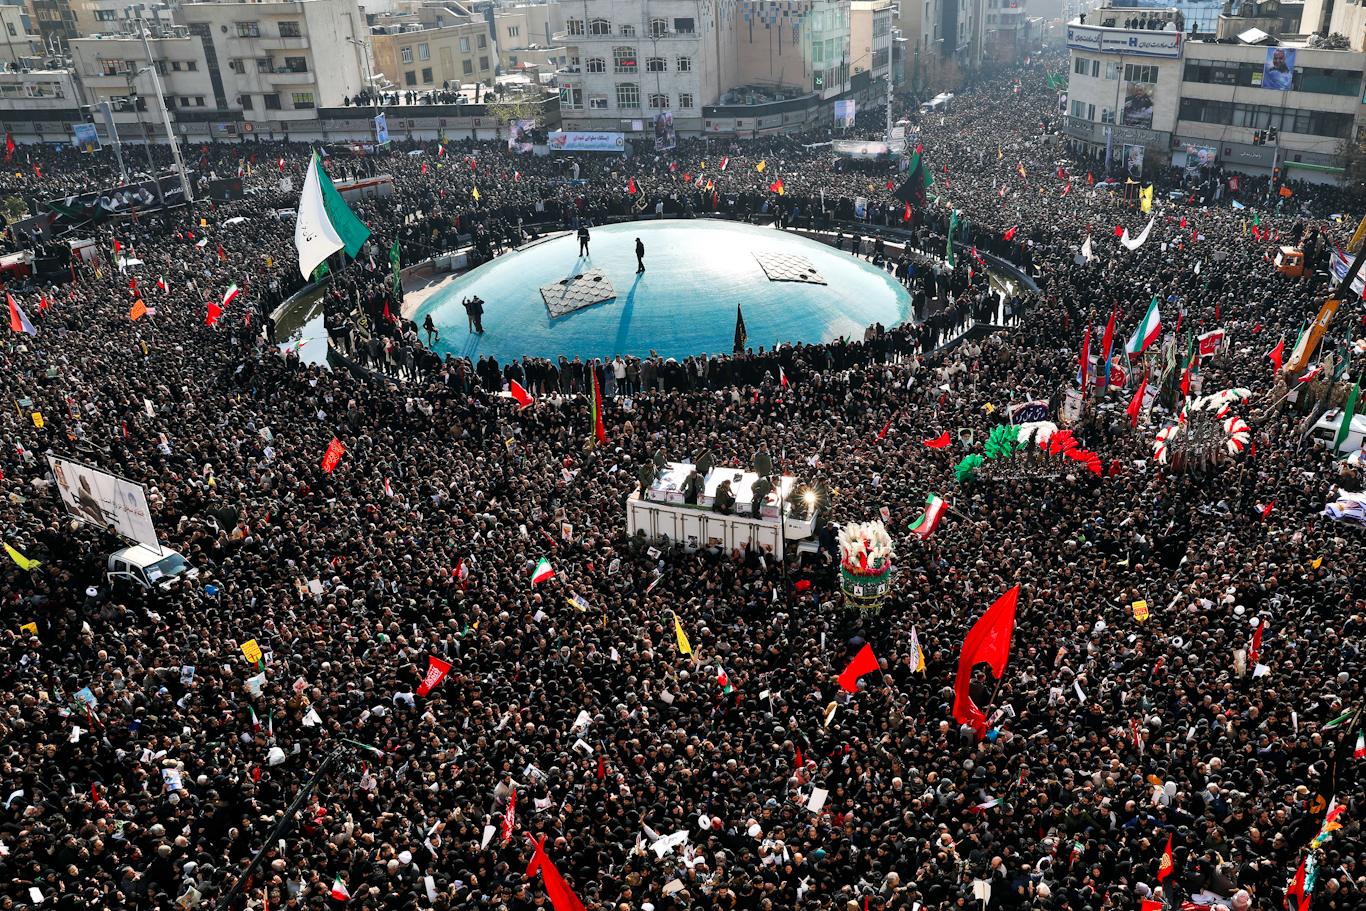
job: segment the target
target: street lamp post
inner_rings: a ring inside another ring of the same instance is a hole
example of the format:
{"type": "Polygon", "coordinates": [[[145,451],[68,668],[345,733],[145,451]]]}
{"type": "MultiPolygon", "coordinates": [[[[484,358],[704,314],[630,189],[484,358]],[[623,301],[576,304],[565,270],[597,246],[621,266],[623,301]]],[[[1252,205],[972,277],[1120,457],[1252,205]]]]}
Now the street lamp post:
{"type": "Polygon", "coordinates": [[[376,142],[378,142],[377,127],[374,118],[377,114],[377,100],[373,84],[373,80],[369,62],[369,48],[367,44],[353,37],[349,37],[345,40],[354,45],[359,49],[366,82],[366,92],[369,97],[372,109],[371,128],[375,133],[376,142]]]}
{"type": "MultiPolygon", "coordinates": [[[[180,181],[185,203],[192,203],[194,199],[191,186],[180,153],[179,144],[168,114],[148,37],[148,30],[142,18],[141,8],[137,6],[134,10],[134,16],[148,62],[148,67],[137,74],[150,70],[152,74],[153,88],[171,149],[173,158],[180,181]]],[[[158,194],[164,207],[165,202],[155,164],[153,164],[152,171],[158,194]]],[[[151,159],[151,152],[149,147],[149,162],[151,159]]]]}

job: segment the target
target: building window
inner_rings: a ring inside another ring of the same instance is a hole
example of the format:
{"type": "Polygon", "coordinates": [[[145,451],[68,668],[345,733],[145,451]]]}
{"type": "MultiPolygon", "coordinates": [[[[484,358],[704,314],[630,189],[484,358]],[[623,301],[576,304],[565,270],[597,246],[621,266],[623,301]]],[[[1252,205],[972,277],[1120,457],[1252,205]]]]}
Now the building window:
{"type": "Polygon", "coordinates": [[[640,103],[639,86],[635,83],[617,83],[616,88],[617,106],[620,108],[640,108],[640,103]]]}
{"type": "Polygon", "coordinates": [[[614,73],[636,73],[637,64],[635,48],[620,46],[613,49],[614,61],[614,73]]]}
{"type": "Polygon", "coordinates": [[[508,26],[507,30],[509,37],[520,37],[520,26],[508,26]]]}
{"type": "Polygon", "coordinates": [[[294,109],[311,109],[315,107],[313,93],[292,93],[292,98],[294,109]]]}
{"type": "Polygon", "coordinates": [[[695,30],[694,19],[690,17],[685,18],[674,18],[674,32],[681,35],[688,35],[693,34],[695,30]]]}
{"type": "Polygon", "coordinates": [[[658,57],[647,58],[646,65],[646,71],[651,72],[660,73],[667,72],[666,58],[658,57]]]}
{"type": "MultiPolygon", "coordinates": [[[[172,61],[171,64],[172,71],[178,72],[182,70],[182,65],[180,61],[172,61]]],[[[158,70],[160,74],[165,75],[166,70],[164,61],[157,61],[158,65],[158,70]]]]}
{"type": "Polygon", "coordinates": [[[678,97],[678,107],[682,109],[691,109],[694,107],[693,100],[693,95],[690,93],[681,93],[678,97]]]}
{"type": "Polygon", "coordinates": [[[1106,74],[1105,78],[1111,80],[1117,80],[1121,74],[1121,65],[1113,62],[1107,62],[1106,67],[1106,74]]]}
{"type": "Polygon", "coordinates": [[[584,35],[584,20],[570,19],[566,21],[566,34],[570,36],[580,36],[584,35]]]}
{"type": "Polygon", "coordinates": [[[189,107],[191,102],[189,96],[181,96],[180,101],[180,107],[189,107]]]}
{"type": "Polygon", "coordinates": [[[185,66],[186,70],[192,72],[197,71],[197,61],[193,60],[185,61],[185,66]]]}
{"type": "Polygon", "coordinates": [[[417,86],[416,71],[406,71],[404,75],[405,77],[405,86],[417,86]]]}
{"type": "Polygon", "coordinates": [[[1087,75],[1089,67],[1088,62],[1085,58],[1078,57],[1074,59],[1074,72],[1078,75],[1087,75]]]}
{"type": "Polygon", "coordinates": [[[469,59],[462,60],[462,69],[464,75],[471,75],[474,70],[474,66],[473,61],[469,59]]]}
{"type": "Polygon", "coordinates": [[[619,33],[621,37],[636,37],[636,31],[633,25],[621,25],[619,33]]]}
{"type": "Polygon", "coordinates": [[[668,35],[668,24],[667,20],[660,18],[650,19],[649,28],[649,33],[652,38],[660,38],[668,35]]]}
{"type": "Polygon", "coordinates": [[[1091,73],[1090,75],[1094,78],[1099,78],[1101,61],[1099,60],[1092,61],[1091,73]]]}
{"type": "Polygon", "coordinates": [[[1080,118],[1084,119],[1085,115],[1085,103],[1075,99],[1071,101],[1071,116],[1075,118],[1080,118]]]}
{"type": "Polygon", "coordinates": [[[466,54],[470,53],[470,41],[468,37],[460,37],[460,45],[461,53],[466,54]]]}
{"type": "Polygon", "coordinates": [[[489,68],[489,56],[481,56],[479,59],[479,67],[481,71],[487,71],[489,68]]]}
{"type": "Polygon", "coordinates": [[[429,44],[418,44],[418,54],[419,60],[425,61],[430,59],[429,44]]]}
{"type": "Polygon", "coordinates": [[[412,47],[402,47],[400,50],[401,62],[410,65],[413,61],[412,47]]]}
{"type": "Polygon", "coordinates": [[[561,87],[560,99],[562,108],[568,109],[579,110],[583,108],[583,94],[581,86],[574,86],[566,85],[561,87]]]}
{"type": "Polygon", "coordinates": [[[204,96],[195,96],[194,102],[196,107],[205,107],[205,100],[204,96]]]}
{"type": "Polygon", "coordinates": [[[590,110],[604,110],[608,108],[608,100],[606,96],[590,96],[588,105],[590,110]]]}
{"type": "Polygon", "coordinates": [[[600,18],[596,18],[589,21],[589,35],[594,36],[611,36],[611,27],[610,20],[600,18]]]}
{"type": "Polygon", "coordinates": [[[1125,81],[1134,82],[1154,83],[1158,81],[1159,66],[1125,64],[1125,81]]]}
{"type": "Polygon", "coordinates": [[[887,66],[889,60],[890,48],[881,48],[873,51],[872,64],[874,70],[887,66]]]}
{"type": "Polygon", "coordinates": [[[692,71],[692,62],[690,56],[680,56],[676,58],[676,71],[682,73],[692,71]]]}
{"type": "Polygon", "coordinates": [[[422,80],[423,84],[433,84],[433,72],[432,68],[422,68],[422,80]]]}
{"type": "Polygon", "coordinates": [[[487,46],[487,34],[478,34],[476,43],[478,49],[485,49],[487,46]]]}
{"type": "Polygon", "coordinates": [[[588,58],[585,62],[585,72],[592,74],[598,74],[605,73],[605,60],[602,58],[588,58]]]}
{"type": "Polygon", "coordinates": [[[240,97],[240,103],[242,111],[248,111],[253,109],[252,95],[246,94],[241,96],[240,97]]]}
{"type": "Polygon", "coordinates": [[[657,93],[649,95],[649,104],[651,109],[656,110],[667,110],[669,106],[668,101],[668,94],[657,93]]]}
{"type": "Polygon", "coordinates": [[[304,73],[308,71],[307,59],[303,57],[287,57],[284,61],[285,66],[284,71],[292,73],[304,73]]]}
{"type": "Polygon", "coordinates": [[[1106,124],[1115,124],[1115,109],[1108,107],[1102,107],[1101,112],[1101,123],[1106,124]]]}
{"type": "Polygon", "coordinates": [[[280,97],[278,93],[263,94],[264,110],[281,110],[281,104],[280,97]]]}
{"type": "Polygon", "coordinates": [[[256,68],[258,73],[269,73],[274,72],[274,70],[272,58],[266,57],[268,58],[256,58],[256,68]]]}
{"type": "Polygon", "coordinates": [[[300,23],[297,21],[287,20],[278,23],[280,37],[285,38],[296,38],[301,37],[300,23]]]}
{"type": "Polygon", "coordinates": [[[253,21],[249,22],[236,22],[236,31],[237,37],[260,37],[259,26],[257,22],[253,21]]]}
{"type": "MultiPolygon", "coordinates": [[[[95,10],[95,20],[104,22],[117,21],[117,10],[95,10]]],[[[14,26],[10,25],[11,34],[14,34],[13,27],[14,26]]]]}

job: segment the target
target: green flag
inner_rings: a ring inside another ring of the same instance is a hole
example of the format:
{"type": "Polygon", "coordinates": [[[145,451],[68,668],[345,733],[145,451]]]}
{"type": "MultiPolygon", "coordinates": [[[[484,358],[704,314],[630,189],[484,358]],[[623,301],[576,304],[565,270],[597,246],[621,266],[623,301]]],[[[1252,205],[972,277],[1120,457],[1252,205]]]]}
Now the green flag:
{"type": "Polygon", "coordinates": [[[390,258],[392,269],[393,293],[397,299],[402,300],[402,282],[400,265],[401,263],[401,257],[399,241],[396,239],[390,251],[390,258]]]}
{"type": "Polygon", "coordinates": [[[954,269],[956,262],[953,247],[953,243],[958,224],[958,210],[954,209],[951,214],[946,247],[946,260],[949,267],[954,269]]]}
{"type": "Polygon", "coordinates": [[[1338,431],[1335,438],[1334,453],[1339,452],[1342,446],[1346,441],[1351,431],[1352,420],[1356,412],[1356,407],[1359,399],[1360,379],[1358,379],[1351,392],[1343,410],[1338,431]]]}

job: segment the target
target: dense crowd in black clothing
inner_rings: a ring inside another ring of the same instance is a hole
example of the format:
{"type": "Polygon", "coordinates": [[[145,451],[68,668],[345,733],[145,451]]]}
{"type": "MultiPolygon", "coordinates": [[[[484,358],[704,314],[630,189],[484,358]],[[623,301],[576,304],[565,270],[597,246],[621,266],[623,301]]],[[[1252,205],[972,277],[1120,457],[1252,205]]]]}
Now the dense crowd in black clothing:
{"type": "MultiPolygon", "coordinates": [[[[1319,851],[1315,908],[1366,907],[1357,740],[1366,610],[1360,531],[1319,517],[1336,485],[1359,486],[1279,396],[1267,352],[1317,312],[1325,284],[1277,272],[1273,247],[1312,228],[1343,245],[1357,197],[1299,184],[1286,199],[1255,178],[1217,200],[1176,170],[1161,169],[1153,234],[1132,253],[1114,235],[1147,224],[1054,134],[1056,101],[1037,65],[966,85],[945,120],[912,124],[936,179],[929,206],[906,220],[892,164],[868,171],[786,136],[743,142],[683,139],[671,153],[580,159],[577,178],[555,161],[509,156],[501,144],[457,142],[389,160],[395,195],[355,205],[375,244],[326,287],[329,330],[377,367],[397,359],[396,383],[304,363],[265,316],[300,284],[289,222],[270,215],[297,198],[269,190],[281,159],[297,178],[310,150],[268,142],[207,147],[201,168],[220,177],[248,170],[267,193],[98,226],[99,263],[78,268],[74,282],[12,290],[39,334],[9,333],[1,353],[12,408],[0,412],[3,541],[37,567],[0,569],[7,653],[0,718],[0,909],[172,909],[181,898],[215,902],[265,853],[234,907],[532,911],[549,906],[541,877],[525,877],[532,834],[591,911],[966,910],[989,884],[988,911],[1138,911],[1145,897],[1274,911],[1334,798],[1346,824],[1319,851]],[[384,265],[395,238],[409,263],[472,242],[493,255],[523,234],[664,207],[666,213],[825,218],[833,233],[905,227],[929,256],[959,210],[959,270],[989,251],[1027,270],[1041,290],[1015,285],[1002,304],[958,278],[921,280],[920,315],[937,326],[872,327],[862,338],[660,363],[639,351],[603,352],[605,446],[590,444],[584,391],[587,367],[570,359],[490,366],[426,357],[420,329],[401,320],[384,265]],[[1121,344],[1155,296],[1181,336],[1223,326],[1228,349],[1199,366],[1204,390],[1249,387],[1253,446],[1204,475],[1170,473],[1151,459],[1162,414],[1133,429],[1124,410],[1137,383],[1094,401],[1072,431],[1103,459],[1104,472],[960,485],[953,474],[963,448],[929,449],[921,441],[970,428],[979,446],[1012,403],[1056,400],[1074,382],[1082,333],[1117,312],[1121,344]],[[627,536],[623,508],[643,461],[712,451],[718,465],[746,466],[761,446],[787,471],[829,493],[817,555],[685,550],[627,536]],[[161,539],[201,571],[167,589],[109,585],[102,560],[124,541],[65,515],[44,460],[51,450],[145,485],[161,539]],[[988,605],[1019,584],[1019,620],[985,740],[952,719],[953,683],[962,636],[988,605]],[[828,524],[875,519],[886,506],[897,551],[892,594],[876,618],[840,606],[828,524]],[[368,745],[322,778],[277,840],[269,837],[295,797],[344,738],[368,745]],[[882,664],[849,696],[834,679],[866,641],[882,664]],[[1235,664],[1256,616],[1268,620],[1260,677],[1235,664]],[[932,492],[953,508],[929,540],[907,532],[932,492]],[[454,665],[435,692],[416,697],[430,654],[454,665]],[[245,291],[212,328],[204,314],[234,281],[245,291]],[[260,688],[240,646],[252,638],[268,653],[260,688]],[[938,349],[974,318],[1009,325],[938,349]],[[539,396],[526,410],[499,392],[517,377],[539,396]],[[837,223],[858,196],[870,200],[863,225],[837,223]],[[332,474],[320,462],[334,438],[347,450],[332,474]],[[689,839],[661,857],[650,845],[681,830],[689,839]],[[360,312],[381,350],[347,328],[360,312]],[[1176,870],[1162,881],[1157,866],[1170,839],[1176,870]],[[533,586],[530,572],[544,557],[556,575],[533,586]],[[925,671],[912,668],[911,630],[924,648],[925,671]],[[807,809],[815,787],[830,793],[819,813],[807,809]],[[113,240],[141,266],[112,262],[113,240]],[[1265,240],[1243,227],[1256,209],[1265,240]],[[157,312],[130,320],[135,299],[157,312]]],[[[13,193],[55,199],[113,179],[107,161],[23,146],[13,193]]],[[[1364,316],[1351,302],[1329,328],[1325,351],[1355,338],[1364,316]]],[[[338,180],[357,165],[331,156],[326,166],[338,180]]]]}

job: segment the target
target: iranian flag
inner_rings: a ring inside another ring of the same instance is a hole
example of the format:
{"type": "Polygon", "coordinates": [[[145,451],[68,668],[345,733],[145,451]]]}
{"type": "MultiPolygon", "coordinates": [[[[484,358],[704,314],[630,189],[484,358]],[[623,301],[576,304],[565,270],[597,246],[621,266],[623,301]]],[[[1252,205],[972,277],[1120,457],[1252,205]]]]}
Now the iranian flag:
{"type": "Polygon", "coordinates": [[[159,290],[163,292],[168,292],[168,286],[165,281],[164,276],[158,277],[157,284],[159,290]]]}
{"type": "Polygon", "coordinates": [[[1126,346],[1126,351],[1131,358],[1139,355],[1159,337],[1161,329],[1161,323],[1158,299],[1155,295],[1145,315],[1136,328],[1126,346]]]}
{"type": "Polygon", "coordinates": [[[350,897],[349,892],[339,873],[337,875],[333,885],[330,894],[332,898],[341,901],[347,901],[350,897]]]}
{"type": "Polygon", "coordinates": [[[541,558],[532,575],[532,583],[533,585],[546,580],[556,575],[547,558],[541,558]]]}
{"type": "Polygon", "coordinates": [[[1210,332],[1204,333],[1196,338],[1199,343],[1199,352],[1201,357],[1211,356],[1217,353],[1224,340],[1225,332],[1223,329],[1217,329],[1210,332]]]}
{"type": "Polygon", "coordinates": [[[931,494],[926,499],[926,506],[924,514],[910,527],[912,533],[924,539],[929,538],[936,529],[947,508],[946,504],[939,496],[931,494]]]}
{"type": "Polygon", "coordinates": [[[240,295],[240,287],[234,282],[226,292],[220,306],[225,309],[230,303],[240,295]]]}
{"type": "Polygon", "coordinates": [[[1366,740],[1361,732],[1359,732],[1354,753],[1354,758],[1359,759],[1366,758],[1366,740]]]}

